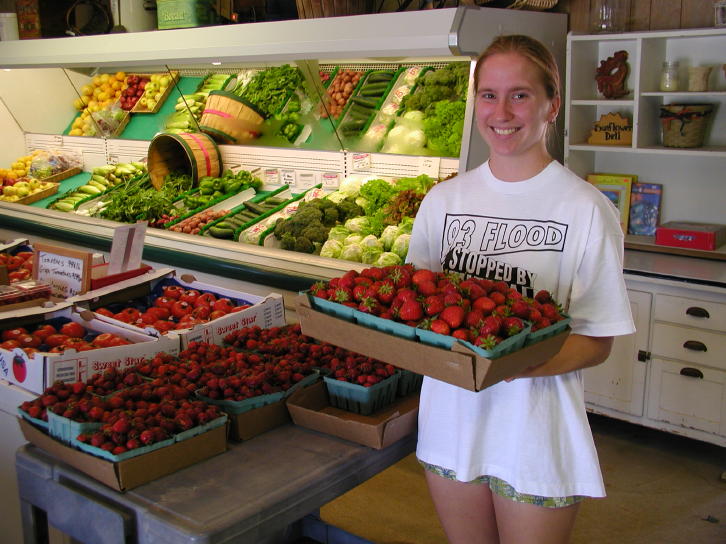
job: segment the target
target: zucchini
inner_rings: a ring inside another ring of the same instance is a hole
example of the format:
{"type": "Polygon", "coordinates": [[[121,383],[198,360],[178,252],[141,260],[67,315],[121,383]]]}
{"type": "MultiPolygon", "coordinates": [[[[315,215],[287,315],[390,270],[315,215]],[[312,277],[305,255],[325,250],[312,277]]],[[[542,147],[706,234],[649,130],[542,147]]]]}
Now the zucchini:
{"type": "Polygon", "coordinates": [[[380,98],[385,92],[385,88],[381,89],[379,88],[375,88],[365,89],[365,88],[360,91],[360,95],[364,97],[375,97],[380,98]]]}
{"type": "Polygon", "coordinates": [[[374,83],[368,83],[364,85],[361,89],[361,91],[369,90],[367,91],[377,90],[381,92],[385,91],[388,88],[389,84],[388,82],[376,82],[374,83]]]}
{"type": "Polygon", "coordinates": [[[377,99],[361,96],[355,96],[351,97],[351,103],[352,103],[351,107],[353,107],[353,104],[360,107],[374,109],[379,104],[377,99]]]}
{"type": "Polygon", "coordinates": [[[361,130],[365,124],[366,119],[354,119],[345,122],[340,125],[340,130],[344,132],[347,131],[357,130],[361,130]]]}

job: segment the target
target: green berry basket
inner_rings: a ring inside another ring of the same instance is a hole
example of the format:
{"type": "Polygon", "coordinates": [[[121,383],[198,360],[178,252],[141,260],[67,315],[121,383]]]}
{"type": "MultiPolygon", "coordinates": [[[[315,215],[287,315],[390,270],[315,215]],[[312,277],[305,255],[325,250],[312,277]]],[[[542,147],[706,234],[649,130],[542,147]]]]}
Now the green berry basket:
{"type": "Polygon", "coordinates": [[[395,374],[369,387],[351,383],[326,376],[323,378],[327,389],[331,405],[341,409],[363,415],[369,415],[389,405],[395,400],[400,376],[398,370],[395,374]]]}
{"type": "Polygon", "coordinates": [[[119,462],[134,457],[145,454],[158,449],[174,444],[174,438],[172,437],[165,440],[157,442],[153,444],[132,449],[120,454],[114,454],[104,449],[73,439],[71,443],[72,446],[88,454],[114,462],[119,462]]]}
{"type": "Polygon", "coordinates": [[[423,381],[423,375],[408,370],[402,369],[400,375],[397,387],[397,397],[404,397],[416,392],[420,391],[423,381]]]}
{"type": "Polygon", "coordinates": [[[18,406],[17,411],[19,416],[27,421],[40,428],[48,432],[49,425],[47,421],[43,421],[42,419],[34,418],[24,411],[18,406]]]}
{"type": "Polygon", "coordinates": [[[54,413],[50,410],[47,411],[48,423],[48,433],[53,437],[65,443],[70,444],[79,434],[93,432],[101,428],[102,422],[78,422],[54,413]]]}
{"type": "Polygon", "coordinates": [[[529,332],[525,341],[525,346],[533,344],[554,336],[567,329],[571,321],[571,317],[564,314],[564,318],[548,326],[533,332],[529,332]]]}

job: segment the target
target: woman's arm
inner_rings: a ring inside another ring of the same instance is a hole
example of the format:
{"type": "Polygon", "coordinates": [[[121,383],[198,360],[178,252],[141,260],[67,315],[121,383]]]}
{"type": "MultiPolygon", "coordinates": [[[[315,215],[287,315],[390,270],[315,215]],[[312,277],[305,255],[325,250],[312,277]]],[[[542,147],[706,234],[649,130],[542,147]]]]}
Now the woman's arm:
{"type": "Polygon", "coordinates": [[[539,365],[531,367],[515,377],[505,380],[510,381],[516,378],[549,376],[567,373],[572,371],[597,365],[603,362],[610,353],[613,342],[613,337],[594,337],[575,334],[571,334],[566,340],[558,353],[550,359],[539,365]]]}

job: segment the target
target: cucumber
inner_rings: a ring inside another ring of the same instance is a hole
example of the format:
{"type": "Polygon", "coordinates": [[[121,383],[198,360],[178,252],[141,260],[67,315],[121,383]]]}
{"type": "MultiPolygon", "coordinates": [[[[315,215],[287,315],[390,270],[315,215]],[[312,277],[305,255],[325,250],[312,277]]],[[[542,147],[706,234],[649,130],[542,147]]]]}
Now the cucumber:
{"type": "Polygon", "coordinates": [[[367,91],[365,90],[371,91],[375,90],[381,93],[387,89],[390,83],[386,82],[376,82],[374,83],[368,83],[364,85],[361,89],[361,91],[367,91]]]}
{"type": "Polygon", "coordinates": [[[364,97],[373,97],[380,98],[385,92],[385,88],[381,89],[377,88],[365,89],[365,88],[360,91],[360,95],[364,97]]]}
{"type": "Polygon", "coordinates": [[[372,72],[366,80],[366,84],[380,82],[390,82],[394,76],[393,72],[382,71],[378,72],[372,72]]]}
{"type": "Polygon", "coordinates": [[[287,201],[288,199],[281,198],[279,197],[272,196],[267,198],[267,199],[263,202],[273,204],[276,206],[283,203],[287,201]]]}
{"type": "Polygon", "coordinates": [[[351,108],[348,113],[348,117],[354,120],[366,120],[371,116],[372,111],[363,111],[356,109],[351,108]]]}
{"type": "Polygon", "coordinates": [[[366,119],[354,119],[345,122],[340,125],[339,129],[344,132],[349,131],[358,131],[362,129],[365,124],[366,119]]]}
{"type": "Polygon", "coordinates": [[[101,194],[102,191],[96,187],[92,185],[83,185],[77,188],[77,190],[83,193],[85,193],[93,195],[97,195],[101,194]]]}
{"type": "Polygon", "coordinates": [[[217,238],[232,239],[234,235],[234,229],[228,228],[222,228],[215,226],[211,226],[208,230],[211,236],[217,238]]]}
{"type": "Polygon", "coordinates": [[[237,226],[232,223],[228,220],[224,220],[219,222],[214,225],[215,228],[224,229],[235,230],[237,226]]]}
{"type": "Polygon", "coordinates": [[[374,109],[379,104],[377,99],[361,96],[354,96],[350,98],[352,103],[361,107],[374,109]]]}
{"type": "Polygon", "coordinates": [[[73,203],[60,201],[53,204],[52,207],[54,209],[65,212],[70,212],[74,210],[74,205],[72,204],[73,203]]]}
{"type": "Polygon", "coordinates": [[[263,214],[270,210],[270,207],[265,207],[259,203],[255,203],[248,201],[244,202],[244,206],[254,213],[258,215],[263,214]]]}

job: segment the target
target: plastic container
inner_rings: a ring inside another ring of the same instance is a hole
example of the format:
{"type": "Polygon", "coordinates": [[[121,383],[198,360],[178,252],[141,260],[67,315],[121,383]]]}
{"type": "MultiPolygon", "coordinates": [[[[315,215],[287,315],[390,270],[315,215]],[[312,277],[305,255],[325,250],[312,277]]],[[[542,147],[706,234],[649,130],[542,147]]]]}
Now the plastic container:
{"type": "Polygon", "coordinates": [[[400,373],[397,372],[391,376],[369,387],[351,383],[333,378],[323,377],[328,392],[331,405],[344,410],[364,415],[369,415],[392,403],[396,397],[400,373]]]}

